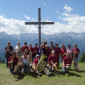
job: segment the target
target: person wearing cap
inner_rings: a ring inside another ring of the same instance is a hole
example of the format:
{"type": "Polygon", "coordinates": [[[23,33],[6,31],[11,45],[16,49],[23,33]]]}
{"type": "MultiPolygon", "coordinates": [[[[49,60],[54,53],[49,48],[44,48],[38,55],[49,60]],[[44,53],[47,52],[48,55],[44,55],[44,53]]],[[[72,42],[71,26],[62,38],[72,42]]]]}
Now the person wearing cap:
{"type": "Polygon", "coordinates": [[[50,50],[52,51],[54,47],[53,42],[50,42],[50,50]]]}
{"type": "Polygon", "coordinates": [[[20,46],[20,42],[17,42],[17,46],[15,46],[16,57],[17,56],[19,60],[20,63],[21,61],[22,51],[22,47],[20,46]]]}
{"type": "Polygon", "coordinates": [[[66,55],[66,49],[64,44],[62,44],[61,47],[62,47],[61,50],[61,58],[63,61],[63,59],[66,55]]]}
{"type": "Polygon", "coordinates": [[[33,61],[33,65],[32,66],[35,72],[37,69],[36,68],[39,58],[40,60],[40,56],[41,55],[37,54],[35,59],[33,61]]]}
{"type": "Polygon", "coordinates": [[[64,72],[69,71],[71,67],[72,59],[70,56],[70,53],[66,53],[66,55],[63,59],[62,67],[63,65],[62,72],[64,72]]]}
{"type": "Polygon", "coordinates": [[[55,54],[58,58],[58,68],[59,66],[59,60],[61,52],[60,48],[58,47],[58,43],[56,43],[54,48],[53,49],[55,50],[55,54]]]}
{"type": "Polygon", "coordinates": [[[13,46],[11,46],[11,42],[9,41],[8,40],[8,44],[5,48],[5,57],[7,61],[6,67],[7,66],[8,67],[9,66],[8,61],[8,59],[11,55],[12,57],[13,50],[13,46]]]}
{"type": "Polygon", "coordinates": [[[50,54],[51,56],[51,51],[48,45],[45,45],[46,53],[46,54],[48,58],[50,54]]]}
{"type": "Polygon", "coordinates": [[[24,42],[24,46],[22,46],[22,50],[24,54],[25,51],[28,55],[29,53],[27,43],[28,42],[24,42]]]}
{"type": "Polygon", "coordinates": [[[77,44],[74,44],[74,48],[72,49],[73,55],[73,59],[75,70],[78,70],[76,71],[80,72],[78,65],[78,58],[80,51],[80,50],[81,49],[77,48],[77,44]]]}

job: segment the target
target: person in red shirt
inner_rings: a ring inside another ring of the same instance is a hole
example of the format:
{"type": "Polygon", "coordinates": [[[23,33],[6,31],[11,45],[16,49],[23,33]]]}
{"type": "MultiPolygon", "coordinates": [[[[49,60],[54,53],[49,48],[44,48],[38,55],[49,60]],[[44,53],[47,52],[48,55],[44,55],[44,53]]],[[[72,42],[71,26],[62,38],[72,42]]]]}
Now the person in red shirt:
{"type": "Polygon", "coordinates": [[[33,60],[33,55],[34,51],[32,47],[32,44],[29,44],[28,51],[29,51],[29,55],[31,58],[31,63],[33,60]]]}
{"type": "Polygon", "coordinates": [[[38,45],[39,44],[35,43],[35,47],[33,47],[33,60],[36,59],[36,54],[38,54],[39,48],[38,49],[38,45]]]}
{"type": "Polygon", "coordinates": [[[52,55],[49,56],[48,60],[49,66],[49,70],[52,71],[55,69],[52,67],[58,67],[58,58],[55,54],[55,52],[56,51],[52,50],[52,55]]]}
{"type": "Polygon", "coordinates": [[[48,45],[45,45],[46,53],[46,55],[48,58],[51,53],[51,51],[48,45]]]}
{"type": "Polygon", "coordinates": [[[53,49],[55,50],[55,54],[58,58],[58,68],[59,66],[59,59],[61,52],[60,48],[58,47],[58,43],[56,43],[54,48],[53,49]]]}
{"type": "Polygon", "coordinates": [[[32,68],[34,72],[41,76],[42,74],[41,73],[37,71],[37,65],[40,58],[40,55],[37,54],[36,57],[37,58],[33,60],[33,63],[32,68]]]}
{"type": "Polygon", "coordinates": [[[8,60],[10,71],[10,72],[14,72],[14,69],[17,64],[18,64],[19,60],[16,56],[16,54],[17,53],[13,52],[12,56],[9,57],[8,60]]]}
{"type": "Polygon", "coordinates": [[[24,54],[25,51],[28,55],[29,53],[27,43],[28,42],[24,42],[24,46],[22,48],[24,54]]]}
{"type": "Polygon", "coordinates": [[[40,55],[37,54],[36,56],[36,60],[35,58],[33,62],[33,67],[34,71],[36,71],[36,67],[39,59],[40,59],[40,55]]]}
{"type": "Polygon", "coordinates": [[[74,44],[74,48],[72,49],[73,53],[73,59],[75,70],[79,71],[80,72],[78,65],[78,56],[80,52],[81,51],[77,48],[77,44],[74,44]]]}
{"type": "Polygon", "coordinates": [[[66,49],[64,44],[62,44],[61,47],[62,47],[61,50],[61,58],[63,61],[63,59],[66,55],[66,49]]]}
{"type": "Polygon", "coordinates": [[[71,56],[70,58],[70,53],[66,53],[66,57],[63,58],[63,61],[62,66],[63,64],[62,72],[65,72],[66,70],[69,71],[71,66],[72,60],[71,56]]]}

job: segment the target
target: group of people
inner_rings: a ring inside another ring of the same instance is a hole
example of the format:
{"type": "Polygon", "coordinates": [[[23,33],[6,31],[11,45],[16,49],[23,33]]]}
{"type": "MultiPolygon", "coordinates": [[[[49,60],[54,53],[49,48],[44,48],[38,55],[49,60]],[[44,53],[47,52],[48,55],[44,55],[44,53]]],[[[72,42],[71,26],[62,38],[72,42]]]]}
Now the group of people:
{"type": "MultiPolygon", "coordinates": [[[[11,43],[12,42],[8,41],[8,45],[5,48],[5,56],[7,60],[7,67],[9,67],[11,73],[12,72],[16,72],[17,70],[21,70],[22,72],[26,72],[31,70],[31,68],[34,72],[39,73],[37,69],[37,65],[39,62],[42,56],[43,53],[46,57],[46,59],[44,59],[46,63],[45,67],[47,67],[50,72],[53,72],[55,67],[59,68],[59,61],[61,57],[62,63],[62,72],[65,73],[65,72],[70,70],[72,62],[73,60],[74,66],[76,71],[80,72],[78,65],[78,56],[80,52],[79,47],[78,49],[77,44],[74,44],[74,48],[72,49],[71,50],[71,45],[68,45],[68,46],[67,50],[64,44],[61,45],[61,47],[60,49],[58,43],[56,43],[54,47],[53,42],[50,42],[50,46],[47,45],[47,42],[45,42],[39,46],[41,47],[39,48],[37,43],[35,43],[35,47],[32,47],[32,44],[27,45],[27,42],[24,42],[24,46],[20,46],[20,42],[17,42],[17,46],[15,46],[14,50],[12,45],[11,47],[11,43]]],[[[46,70],[45,72],[43,68],[43,70],[46,74],[46,70]]]]}

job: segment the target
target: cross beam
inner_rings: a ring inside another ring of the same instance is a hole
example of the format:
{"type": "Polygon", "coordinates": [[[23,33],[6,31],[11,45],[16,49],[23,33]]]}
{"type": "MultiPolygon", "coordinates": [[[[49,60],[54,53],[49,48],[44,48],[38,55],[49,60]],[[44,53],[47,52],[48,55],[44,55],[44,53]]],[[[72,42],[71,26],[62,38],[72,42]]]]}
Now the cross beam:
{"type": "Polygon", "coordinates": [[[50,24],[54,24],[54,22],[41,22],[41,10],[42,9],[38,8],[38,22],[25,22],[25,25],[38,25],[39,37],[39,48],[41,44],[41,25],[50,24]]]}

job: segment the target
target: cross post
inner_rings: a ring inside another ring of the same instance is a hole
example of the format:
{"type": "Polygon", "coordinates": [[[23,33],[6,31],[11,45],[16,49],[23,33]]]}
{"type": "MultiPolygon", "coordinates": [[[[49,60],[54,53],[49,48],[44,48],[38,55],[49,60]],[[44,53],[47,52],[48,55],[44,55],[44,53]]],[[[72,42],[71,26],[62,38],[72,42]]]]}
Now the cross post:
{"type": "Polygon", "coordinates": [[[25,25],[38,25],[39,37],[39,48],[41,44],[41,25],[50,24],[54,24],[54,22],[41,22],[41,10],[42,9],[38,8],[38,22],[25,22],[25,25]]]}

